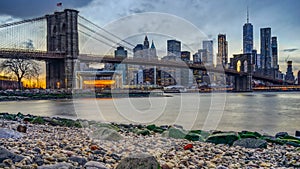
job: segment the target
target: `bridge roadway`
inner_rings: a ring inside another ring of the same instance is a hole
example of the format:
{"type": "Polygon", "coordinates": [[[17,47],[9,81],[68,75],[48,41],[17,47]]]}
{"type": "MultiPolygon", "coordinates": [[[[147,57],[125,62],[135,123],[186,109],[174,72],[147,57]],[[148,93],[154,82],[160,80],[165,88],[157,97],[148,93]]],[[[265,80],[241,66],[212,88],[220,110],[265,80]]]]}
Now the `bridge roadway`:
{"type": "MultiPolygon", "coordinates": [[[[122,63],[127,64],[144,65],[148,65],[162,67],[167,67],[193,69],[201,70],[211,72],[225,74],[233,76],[245,76],[248,74],[245,72],[239,72],[233,69],[225,69],[222,67],[205,66],[200,64],[187,63],[180,60],[179,61],[173,60],[163,61],[165,60],[152,59],[134,58],[136,59],[130,58],[117,58],[107,55],[95,55],[79,54],[78,59],[82,62],[88,62],[111,63],[122,63]]],[[[25,49],[14,49],[0,48],[0,58],[12,58],[31,59],[40,60],[61,59],[65,59],[65,52],[51,52],[35,50],[25,49]]],[[[274,79],[271,77],[267,77],[263,75],[253,73],[255,74],[252,75],[253,79],[267,81],[276,84],[282,84],[285,82],[278,79],[274,79]]],[[[287,84],[292,84],[294,82],[286,81],[287,84]]]]}
{"type": "MultiPolygon", "coordinates": [[[[221,67],[206,66],[204,65],[191,63],[187,63],[180,60],[179,61],[173,60],[168,60],[168,61],[153,59],[149,60],[149,59],[138,58],[132,59],[134,58],[115,58],[111,56],[105,56],[83,55],[79,55],[78,59],[81,61],[88,62],[112,63],[136,64],[137,65],[149,65],[161,67],[185,68],[201,70],[211,72],[225,74],[233,76],[245,76],[248,74],[245,72],[239,72],[233,69],[228,69],[221,67]]],[[[272,77],[268,77],[260,74],[255,73],[251,75],[253,79],[267,81],[276,84],[283,84],[284,82],[283,80],[277,79],[273,79],[272,77]]],[[[286,81],[287,84],[293,84],[293,82],[291,81],[286,81]]]]}
{"type": "Polygon", "coordinates": [[[65,57],[65,53],[59,52],[49,52],[40,50],[22,49],[15,49],[1,48],[0,51],[0,58],[11,59],[9,58],[30,59],[39,60],[58,59],[64,59],[65,57]]]}

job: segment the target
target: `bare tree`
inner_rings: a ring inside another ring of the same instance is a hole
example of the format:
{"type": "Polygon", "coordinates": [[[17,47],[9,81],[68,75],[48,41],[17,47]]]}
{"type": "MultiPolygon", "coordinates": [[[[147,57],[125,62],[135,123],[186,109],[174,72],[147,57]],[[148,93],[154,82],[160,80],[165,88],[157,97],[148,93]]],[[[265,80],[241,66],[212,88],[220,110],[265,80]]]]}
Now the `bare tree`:
{"type": "Polygon", "coordinates": [[[13,58],[11,59],[7,59],[0,63],[0,70],[5,72],[7,74],[11,75],[17,79],[18,83],[18,88],[21,89],[22,85],[21,86],[22,82],[21,81],[25,78],[38,77],[41,71],[41,66],[36,62],[32,60],[17,58],[13,58]]]}

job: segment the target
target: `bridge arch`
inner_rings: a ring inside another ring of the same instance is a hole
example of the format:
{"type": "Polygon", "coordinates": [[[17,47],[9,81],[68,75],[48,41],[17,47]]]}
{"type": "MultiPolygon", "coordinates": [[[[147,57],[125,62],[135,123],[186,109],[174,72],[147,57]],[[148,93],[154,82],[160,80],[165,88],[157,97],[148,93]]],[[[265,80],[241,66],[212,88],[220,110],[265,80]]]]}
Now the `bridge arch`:
{"type": "Polygon", "coordinates": [[[239,59],[236,64],[237,64],[236,67],[237,72],[240,72],[241,70],[241,61],[239,59]]]}
{"type": "Polygon", "coordinates": [[[233,67],[236,71],[240,73],[240,75],[235,75],[234,78],[234,90],[237,91],[252,91],[252,69],[251,60],[252,56],[251,53],[243,54],[234,55],[234,58],[232,58],[232,63],[233,67]]]}
{"type": "Polygon", "coordinates": [[[247,60],[244,60],[243,65],[243,70],[244,72],[248,72],[248,64],[247,60]]]}

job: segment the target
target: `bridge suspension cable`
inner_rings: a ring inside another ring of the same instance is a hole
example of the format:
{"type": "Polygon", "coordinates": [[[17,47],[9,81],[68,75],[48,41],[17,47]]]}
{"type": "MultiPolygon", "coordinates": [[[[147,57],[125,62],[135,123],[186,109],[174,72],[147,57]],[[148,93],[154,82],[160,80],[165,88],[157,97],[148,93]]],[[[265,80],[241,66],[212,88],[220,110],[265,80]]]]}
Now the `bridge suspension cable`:
{"type": "Polygon", "coordinates": [[[26,49],[44,51],[46,50],[46,18],[44,17],[37,17],[39,18],[28,19],[24,20],[0,25],[0,48],[3,48],[13,50],[26,49]]]}
{"type": "Polygon", "coordinates": [[[89,34],[83,31],[79,30],[77,31],[83,34],[88,37],[100,42],[110,47],[114,48],[116,47],[108,43],[97,38],[96,37],[89,34]]]}
{"type": "Polygon", "coordinates": [[[99,26],[85,18],[79,15],[79,19],[81,19],[90,24],[101,30],[119,40],[131,46],[131,47],[135,47],[136,46],[131,43],[121,38],[114,34],[99,26]]]}
{"type": "Polygon", "coordinates": [[[5,28],[6,27],[13,26],[26,23],[28,22],[32,22],[42,20],[46,18],[44,17],[37,17],[39,18],[28,19],[20,21],[9,23],[4,24],[0,25],[0,28],[5,28]]]}
{"type": "MultiPolygon", "coordinates": [[[[88,37],[89,38],[93,39],[108,46],[108,47],[115,48],[117,48],[115,46],[98,38],[96,38],[96,37],[92,35],[87,33],[80,30],[78,30],[78,32],[88,37]]],[[[131,48],[129,51],[130,52],[132,52],[131,48]]]]}
{"type": "MultiPolygon", "coordinates": [[[[120,46],[125,46],[123,47],[130,51],[132,50],[132,49],[119,43],[120,42],[117,42],[111,39],[106,36],[105,36],[94,30],[93,30],[90,28],[80,23],[78,23],[78,25],[90,32],[94,34],[95,36],[95,34],[109,41],[114,43],[115,44],[119,45],[120,46]]],[[[82,31],[79,32],[86,34],[84,35],[86,35],[88,34],[82,31]]],[[[112,45],[108,45],[114,48],[116,48],[116,47],[112,45]]],[[[104,44],[104,41],[100,41],[103,42],[104,44]]],[[[107,42],[106,44],[108,44],[107,42]]]]}

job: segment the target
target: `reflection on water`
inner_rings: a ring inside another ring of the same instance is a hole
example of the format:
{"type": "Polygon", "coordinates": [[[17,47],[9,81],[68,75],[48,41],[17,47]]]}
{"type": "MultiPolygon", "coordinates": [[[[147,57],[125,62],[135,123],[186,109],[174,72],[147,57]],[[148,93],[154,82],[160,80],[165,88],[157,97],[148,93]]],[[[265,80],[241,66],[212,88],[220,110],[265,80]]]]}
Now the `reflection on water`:
{"type": "Polygon", "coordinates": [[[300,93],[294,92],[289,93],[231,93],[223,94],[219,93],[193,94],[175,94],[171,97],[128,98],[123,98],[113,99],[109,98],[62,100],[19,101],[5,102],[0,102],[0,111],[3,112],[15,113],[19,112],[44,116],[58,116],[70,118],[79,118],[91,120],[106,121],[110,121],[122,123],[155,123],[159,125],[166,124],[177,124],[182,125],[187,129],[212,129],[216,128],[220,130],[251,130],[273,134],[279,131],[287,131],[291,134],[300,129],[300,113],[299,109],[300,105],[300,93]]]}

